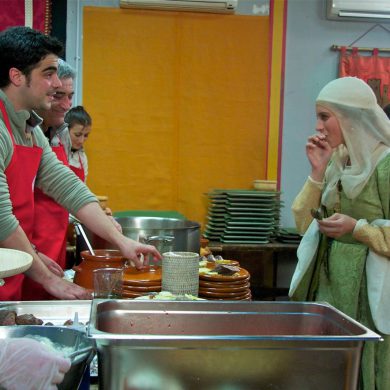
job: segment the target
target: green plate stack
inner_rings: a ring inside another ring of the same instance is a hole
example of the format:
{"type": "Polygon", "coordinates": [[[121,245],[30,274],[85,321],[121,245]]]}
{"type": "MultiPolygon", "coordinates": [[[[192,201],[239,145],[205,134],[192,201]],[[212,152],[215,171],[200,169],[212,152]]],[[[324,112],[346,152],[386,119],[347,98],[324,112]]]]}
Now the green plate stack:
{"type": "Polygon", "coordinates": [[[208,193],[209,203],[207,217],[207,221],[205,227],[204,236],[212,241],[217,241],[225,243],[244,243],[263,244],[267,243],[278,235],[280,227],[280,211],[281,207],[280,192],[276,191],[240,190],[221,190],[217,189],[208,193]]]}

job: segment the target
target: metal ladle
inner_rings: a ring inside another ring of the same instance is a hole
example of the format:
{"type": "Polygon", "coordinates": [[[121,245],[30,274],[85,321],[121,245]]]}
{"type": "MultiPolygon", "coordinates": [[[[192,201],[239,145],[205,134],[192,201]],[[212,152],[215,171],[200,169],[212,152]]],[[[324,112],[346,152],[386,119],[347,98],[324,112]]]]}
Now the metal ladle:
{"type": "Polygon", "coordinates": [[[82,225],[80,221],[72,215],[70,215],[70,220],[73,224],[75,228],[76,233],[79,237],[81,235],[87,246],[92,256],[95,256],[95,253],[90,243],[82,225]]]}

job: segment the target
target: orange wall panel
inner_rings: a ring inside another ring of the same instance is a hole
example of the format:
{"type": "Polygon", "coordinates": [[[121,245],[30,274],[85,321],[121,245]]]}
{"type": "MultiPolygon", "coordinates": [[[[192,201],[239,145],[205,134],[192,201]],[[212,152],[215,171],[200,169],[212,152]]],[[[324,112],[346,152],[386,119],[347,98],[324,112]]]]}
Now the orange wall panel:
{"type": "Polygon", "coordinates": [[[93,131],[86,145],[90,168],[88,184],[95,193],[109,196],[109,206],[115,211],[131,209],[140,210],[177,210],[191,219],[204,223],[206,212],[205,193],[214,188],[250,188],[253,179],[266,178],[266,166],[268,95],[268,17],[148,11],[84,7],[83,104],[93,117],[93,131]]]}

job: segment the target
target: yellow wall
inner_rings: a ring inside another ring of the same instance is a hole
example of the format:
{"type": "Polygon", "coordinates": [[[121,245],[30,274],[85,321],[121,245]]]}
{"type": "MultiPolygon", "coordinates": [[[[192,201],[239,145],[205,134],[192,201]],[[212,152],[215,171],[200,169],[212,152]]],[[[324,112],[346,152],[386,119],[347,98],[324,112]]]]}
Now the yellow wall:
{"type": "Polygon", "coordinates": [[[281,141],[280,137],[281,131],[283,125],[281,113],[283,113],[283,99],[285,55],[285,50],[286,6],[287,8],[286,0],[270,0],[271,12],[271,34],[270,38],[271,46],[269,84],[270,84],[269,105],[268,137],[267,148],[268,155],[267,160],[267,180],[276,180],[280,179],[280,160],[281,156],[280,145],[281,141]]]}
{"type": "Polygon", "coordinates": [[[137,210],[177,210],[189,218],[204,223],[207,210],[205,193],[214,188],[250,188],[253,180],[266,178],[267,121],[268,107],[269,17],[145,11],[84,7],[83,103],[92,116],[93,130],[86,146],[90,168],[88,184],[95,193],[109,196],[109,206],[115,211],[132,209],[137,210]]]}

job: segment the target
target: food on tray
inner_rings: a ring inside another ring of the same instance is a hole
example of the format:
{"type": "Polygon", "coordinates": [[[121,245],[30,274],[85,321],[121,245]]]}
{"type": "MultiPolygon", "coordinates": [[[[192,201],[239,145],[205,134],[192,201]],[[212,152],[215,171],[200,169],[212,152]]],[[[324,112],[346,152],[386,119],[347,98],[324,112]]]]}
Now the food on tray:
{"type": "Polygon", "coordinates": [[[203,260],[199,261],[199,265],[200,269],[202,267],[206,267],[208,262],[207,259],[201,259],[203,260]]]}
{"type": "Polygon", "coordinates": [[[176,295],[168,291],[164,291],[157,293],[153,293],[135,298],[133,299],[138,300],[166,300],[183,301],[202,300],[204,299],[202,299],[190,294],[176,295]]]}
{"type": "Polygon", "coordinates": [[[50,339],[48,337],[44,337],[39,335],[33,335],[27,334],[25,337],[37,340],[38,341],[46,347],[49,351],[58,353],[65,357],[66,357],[75,351],[74,347],[69,346],[65,346],[61,344],[54,342],[50,339]]]}
{"type": "Polygon", "coordinates": [[[199,274],[217,275],[219,274],[212,269],[207,267],[200,267],[199,270],[199,274]]]}
{"type": "Polygon", "coordinates": [[[216,266],[215,266],[213,270],[215,272],[216,272],[221,275],[232,275],[240,271],[240,267],[228,265],[220,264],[216,266]]]}
{"type": "Polygon", "coordinates": [[[223,282],[227,281],[231,282],[236,281],[249,280],[250,276],[249,272],[246,269],[239,267],[239,271],[231,275],[226,275],[215,273],[217,272],[211,273],[200,273],[199,276],[200,280],[210,281],[214,281],[216,282],[220,281],[223,282]]]}
{"type": "Polygon", "coordinates": [[[8,310],[0,310],[0,326],[4,326],[15,325],[16,323],[16,314],[18,314],[14,311],[8,310]]]}
{"type": "Polygon", "coordinates": [[[16,316],[16,324],[19,325],[42,325],[43,323],[43,321],[41,319],[37,318],[32,314],[21,314],[23,315],[16,316]]]}
{"type": "Polygon", "coordinates": [[[16,311],[8,310],[0,310],[0,326],[23,325],[40,325],[44,322],[40,319],[31,314],[27,314],[17,315],[16,311]]]}
{"type": "Polygon", "coordinates": [[[238,266],[239,264],[239,262],[235,260],[219,259],[218,258],[215,262],[216,265],[220,264],[227,265],[231,265],[238,266]]]}
{"type": "MultiPolygon", "coordinates": [[[[25,314],[17,315],[16,311],[12,310],[0,309],[0,326],[24,325],[38,325],[53,326],[54,324],[50,322],[46,322],[45,325],[43,320],[34,316],[33,314],[25,314]]],[[[73,320],[69,319],[64,322],[63,326],[69,326],[73,325],[73,320]]],[[[83,323],[79,322],[78,325],[83,325],[83,323]]]]}
{"type": "MultiPolygon", "coordinates": [[[[199,275],[225,275],[229,276],[234,274],[240,272],[240,266],[239,268],[238,263],[230,260],[225,260],[225,263],[215,263],[217,262],[212,263],[208,261],[201,261],[199,264],[199,275]]],[[[222,262],[224,260],[218,260],[222,262]]]]}

